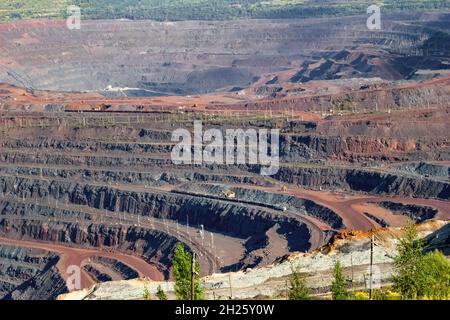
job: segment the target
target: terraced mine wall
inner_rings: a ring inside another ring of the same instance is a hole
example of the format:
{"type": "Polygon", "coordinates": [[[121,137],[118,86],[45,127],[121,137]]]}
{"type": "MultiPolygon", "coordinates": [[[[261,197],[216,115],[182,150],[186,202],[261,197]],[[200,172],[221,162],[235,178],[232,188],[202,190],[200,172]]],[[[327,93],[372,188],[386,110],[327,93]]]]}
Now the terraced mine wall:
{"type": "Polygon", "coordinates": [[[131,279],[138,278],[138,272],[133,269],[125,264],[121,262],[114,259],[112,259],[101,257],[96,257],[92,259],[92,261],[109,267],[113,270],[117,272],[121,275],[123,279],[131,279]]]}
{"type": "Polygon", "coordinates": [[[26,299],[30,300],[41,299],[54,299],[60,294],[68,292],[65,282],[60,276],[55,266],[59,260],[59,256],[55,254],[40,250],[2,245],[0,248],[0,257],[1,261],[0,268],[0,299],[14,300],[15,299],[26,299]]]}
{"type": "Polygon", "coordinates": [[[281,181],[298,185],[316,188],[338,188],[351,191],[365,192],[375,194],[386,194],[404,196],[431,198],[446,200],[450,199],[450,184],[445,182],[417,177],[412,177],[374,171],[368,171],[355,169],[331,167],[331,168],[318,167],[316,168],[281,168],[279,172],[274,177],[281,181]]]}
{"type": "MultiPolygon", "coordinates": [[[[55,199],[63,203],[74,204],[114,212],[125,212],[133,216],[152,217],[176,221],[181,224],[188,224],[194,226],[203,224],[206,230],[215,231],[244,239],[263,234],[268,230],[278,224],[280,233],[286,236],[291,251],[307,251],[310,247],[309,239],[310,233],[306,225],[300,220],[256,207],[250,207],[218,200],[170,193],[131,192],[110,188],[55,181],[51,182],[24,178],[2,177],[0,181],[0,188],[4,195],[19,195],[18,199],[55,199]]],[[[153,250],[141,252],[147,258],[153,256],[156,248],[165,248],[160,240],[166,237],[153,231],[140,231],[133,228],[125,231],[113,229],[103,226],[92,225],[85,231],[76,224],[65,224],[61,226],[49,224],[49,231],[44,233],[41,230],[42,226],[40,222],[30,224],[25,219],[11,225],[3,223],[3,232],[19,231],[19,236],[26,236],[30,238],[38,237],[43,240],[64,241],[71,242],[93,246],[103,246],[112,245],[127,250],[131,244],[140,239],[147,240],[147,246],[153,250]]],[[[174,245],[173,241],[166,244],[167,248],[174,245]]],[[[58,213],[51,213],[50,216],[58,216],[58,213]]],[[[7,216],[11,217],[12,213],[8,211],[7,216]]]]}
{"type": "Polygon", "coordinates": [[[94,257],[87,262],[82,268],[91,275],[97,282],[101,282],[112,281],[115,277],[119,277],[124,280],[139,278],[138,272],[133,269],[125,264],[119,261],[112,259],[101,257],[94,257]]]}
{"type": "MultiPolygon", "coordinates": [[[[424,161],[449,157],[445,123],[431,121],[446,115],[446,108],[427,116],[428,111],[418,112],[414,119],[426,119],[427,126],[417,132],[411,132],[411,123],[389,118],[385,121],[382,114],[369,122],[357,115],[350,121],[336,117],[319,121],[294,121],[276,118],[266,121],[261,118],[227,118],[223,126],[231,128],[281,128],[281,169],[274,177],[260,176],[260,166],[174,165],[170,158],[173,143],[169,141],[173,129],[180,127],[192,129],[192,121],[171,123],[156,120],[154,114],[113,113],[109,114],[84,114],[55,112],[29,115],[22,122],[19,114],[2,118],[9,124],[0,140],[0,234],[12,238],[55,242],[67,246],[114,250],[143,257],[167,276],[173,247],[180,241],[193,251],[204,253],[201,267],[207,275],[219,271],[232,271],[267,265],[293,251],[310,251],[324,244],[335,231],[347,228],[339,214],[314,202],[288,195],[296,186],[317,189],[392,195],[447,199],[449,194],[449,183],[441,176],[426,177],[419,172],[412,172],[398,167],[398,160],[419,158],[424,161]],[[237,199],[228,199],[219,193],[224,189],[233,189],[237,199]],[[213,236],[217,243],[217,256],[210,243],[213,236]],[[206,232],[206,238],[200,238],[201,224],[206,232]],[[212,183],[223,187],[207,188],[212,183]],[[222,252],[232,252],[234,256],[226,255],[222,252]],[[29,124],[36,119],[36,127],[29,124]],[[283,184],[289,189],[283,193],[283,184]]],[[[86,266],[92,276],[99,279],[120,278],[120,272],[107,272],[99,265],[86,266]]],[[[205,122],[204,128],[218,128],[222,121],[211,118],[205,122]]]]}
{"type": "MultiPolygon", "coordinates": [[[[419,109],[425,106],[442,105],[449,106],[448,102],[450,98],[450,84],[448,79],[441,81],[441,86],[420,87],[419,85],[389,88],[385,88],[373,90],[360,90],[352,92],[351,94],[347,93],[328,95],[320,95],[300,97],[292,97],[281,99],[267,99],[263,101],[251,102],[247,103],[246,107],[249,111],[266,110],[290,112],[295,111],[322,111],[332,108],[339,112],[353,111],[366,112],[375,109],[382,111],[405,109],[419,109]]],[[[216,106],[219,108],[226,108],[237,111],[242,109],[242,105],[234,104],[236,105],[216,106]]]]}
{"type": "Polygon", "coordinates": [[[391,211],[395,214],[400,214],[405,215],[419,223],[429,219],[435,218],[438,213],[437,210],[431,207],[414,205],[407,205],[399,203],[387,201],[384,201],[377,204],[391,211]]]}
{"type": "MultiPolygon", "coordinates": [[[[238,20],[218,22],[214,21],[186,21],[169,23],[148,21],[85,21],[86,27],[93,31],[88,34],[74,34],[67,29],[63,21],[37,24],[21,22],[3,25],[0,31],[4,37],[2,55],[3,61],[13,61],[15,66],[13,71],[6,62],[0,71],[0,80],[41,89],[71,91],[100,91],[113,84],[118,87],[140,88],[137,92],[162,95],[167,94],[188,95],[247,86],[267,73],[292,69],[306,61],[317,57],[317,52],[325,51],[325,56],[361,43],[386,47],[396,52],[409,53],[416,52],[422,43],[421,38],[426,29],[419,24],[398,23],[396,19],[420,22],[416,15],[396,15],[392,22],[385,18],[383,28],[386,32],[378,32],[376,36],[365,27],[366,17],[345,17],[321,19],[312,21],[296,20],[238,20]],[[91,44],[95,44],[106,50],[81,50],[72,43],[83,43],[87,41],[91,44]],[[22,34],[33,34],[34,41],[22,42],[22,34]],[[40,57],[29,53],[41,52],[40,57]],[[21,46],[13,45],[21,40],[21,46]],[[53,59],[59,59],[56,65],[53,59]],[[71,39],[70,44],[65,39],[71,39]]],[[[373,77],[384,76],[389,79],[398,78],[403,70],[396,70],[395,64],[372,72],[369,67],[364,70],[373,77]],[[391,67],[398,72],[388,73],[391,67]]],[[[446,19],[432,13],[426,16],[436,23],[446,19]]],[[[365,101],[374,101],[367,96],[365,101]]],[[[306,106],[310,100],[300,104],[306,106]]],[[[115,91],[105,91],[111,95],[115,91]]]]}
{"type": "MultiPolygon", "coordinates": [[[[360,191],[375,194],[390,194],[404,196],[423,197],[427,198],[448,199],[450,194],[450,186],[448,182],[431,178],[398,173],[383,172],[369,169],[355,169],[338,166],[321,167],[317,166],[288,167],[282,166],[274,178],[280,181],[306,187],[319,188],[341,188],[351,191],[360,191]]],[[[81,178],[87,182],[92,181],[142,183],[151,185],[174,184],[186,181],[209,182],[242,183],[253,185],[265,185],[258,176],[232,174],[226,175],[216,174],[227,168],[220,166],[206,166],[202,171],[192,172],[182,171],[184,167],[189,170],[190,166],[174,166],[168,161],[151,160],[151,163],[160,163],[160,169],[150,169],[146,172],[130,172],[111,170],[98,170],[82,169],[78,170],[64,169],[46,169],[40,170],[36,168],[20,167],[8,170],[2,169],[0,170],[12,173],[29,174],[50,179],[57,177],[66,178],[81,178]]],[[[240,169],[257,175],[261,169],[257,166],[240,166],[240,169]]],[[[115,161],[116,166],[125,166],[124,162],[120,160],[120,164],[115,161]]],[[[92,162],[99,164],[99,159],[94,158],[92,162]]]]}
{"type": "Polygon", "coordinates": [[[345,227],[342,218],[333,211],[310,200],[309,200],[287,195],[274,193],[258,190],[233,187],[229,188],[222,186],[199,185],[192,188],[199,194],[208,194],[217,198],[223,197],[224,192],[231,191],[235,193],[235,198],[226,200],[239,203],[243,203],[264,206],[279,211],[283,211],[292,210],[301,214],[309,215],[324,222],[334,229],[344,229],[345,227]]]}
{"type": "Polygon", "coordinates": [[[110,226],[106,224],[91,222],[82,220],[81,213],[42,206],[3,201],[0,210],[0,234],[5,237],[17,239],[47,241],[84,247],[105,248],[116,249],[126,253],[138,255],[145,258],[149,262],[156,265],[159,269],[167,274],[173,248],[179,240],[161,231],[153,230],[127,225],[110,226]]]}
{"type": "Polygon", "coordinates": [[[400,165],[398,168],[407,172],[416,173],[421,175],[437,177],[445,179],[450,180],[450,165],[439,165],[428,163],[422,162],[417,163],[413,163],[400,165]]]}
{"type": "Polygon", "coordinates": [[[345,136],[293,135],[286,136],[282,135],[280,143],[280,154],[283,159],[293,161],[298,160],[325,159],[349,161],[384,161],[388,160],[395,161],[419,161],[424,159],[433,160],[446,160],[450,159],[450,146],[448,138],[444,136],[424,139],[419,137],[407,136],[402,138],[382,136],[377,137],[367,136],[345,136]]]}

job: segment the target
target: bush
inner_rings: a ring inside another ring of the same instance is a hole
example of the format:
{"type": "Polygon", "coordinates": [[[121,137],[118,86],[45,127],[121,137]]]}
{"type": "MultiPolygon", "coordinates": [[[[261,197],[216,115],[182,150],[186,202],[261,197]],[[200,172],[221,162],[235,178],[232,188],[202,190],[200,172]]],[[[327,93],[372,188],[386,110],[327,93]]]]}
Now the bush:
{"type": "Polygon", "coordinates": [[[167,295],[165,293],[162,289],[160,285],[157,287],[157,291],[156,296],[157,296],[159,300],[167,300],[167,295]]]}
{"type": "Polygon", "coordinates": [[[437,251],[428,254],[423,257],[420,270],[420,277],[423,284],[423,291],[421,292],[421,296],[433,299],[448,299],[450,296],[450,263],[442,253],[437,251]]]}
{"type": "Polygon", "coordinates": [[[369,293],[365,291],[358,291],[353,294],[353,299],[356,300],[369,300],[369,293]]]}

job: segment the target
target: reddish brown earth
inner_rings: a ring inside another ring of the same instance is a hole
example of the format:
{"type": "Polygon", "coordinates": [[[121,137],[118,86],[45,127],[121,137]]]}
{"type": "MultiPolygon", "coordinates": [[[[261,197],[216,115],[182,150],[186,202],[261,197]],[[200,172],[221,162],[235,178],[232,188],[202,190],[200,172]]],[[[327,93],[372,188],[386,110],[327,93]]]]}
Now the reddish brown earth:
{"type": "MultiPolygon", "coordinates": [[[[43,249],[60,254],[58,268],[63,278],[68,265],[84,266],[91,258],[102,257],[117,260],[134,269],[142,276],[157,280],[169,277],[173,248],[178,242],[197,254],[203,275],[266,266],[295,251],[313,251],[325,244],[335,234],[363,234],[385,222],[393,226],[404,226],[408,212],[395,212],[379,205],[385,202],[437,209],[436,219],[450,220],[450,191],[448,171],[450,163],[450,76],[420,80],[409,78],[432,62],[443,69],[450,58],[445,56],[410,57],[421,45],[423,28],[409,21],[391,22],[385,27],[390,30],[375,38],[360,31],[356,24],[349,31],[336,28],[344,20],[354,21],[350,16],[324,23],[322,19],[311,21],[287,21],[183,22],[179,23],[88,21],[86,33],[69,33],[61,21],[35,21],[0,24],[0,77],[10,84],[0,82],[0,244],[43,249]],[[251,166],[175,165],[170,158],[172,132],[179,126],[191,130],[193,119],[203,119],[205,127],[281,129],[281,175],[270,177],[261,176],[258,169],[251,166]],[[157,97],[116,97],[123,87],[153,90],[157,97]],[[236,199],[204,186],[255,190],[236,199]],[[285,207],[283,196],[294,196],[304,205],[285,207]]],[[[95,280],[83,269],[82,287],[89,287],[95,280]]]]}
{"type": "MultiPolygon", "coordinates": [[[[5,238],[0,238],[0,244],[13,246],[42,249],[57,253],[61,256],[57,266],[64,279],[68,277],[67,271],[69,266],[81,266],[90,259],[96,257],[102,257],[115,259],[128,265],[138,272],[141,277],[145,277],[159,282],[165,278],[154,266],[150,265],[140,258],[134,256],[121,254],[116,252],[109,252],[100,250],[96,250],[76,248],[54,244],[32,241],[16,240],[5,238]]],[[[88,288],[94,284],[95,282],[85,270],[81,268],[81,284],[82,288],[88,288]]]]}

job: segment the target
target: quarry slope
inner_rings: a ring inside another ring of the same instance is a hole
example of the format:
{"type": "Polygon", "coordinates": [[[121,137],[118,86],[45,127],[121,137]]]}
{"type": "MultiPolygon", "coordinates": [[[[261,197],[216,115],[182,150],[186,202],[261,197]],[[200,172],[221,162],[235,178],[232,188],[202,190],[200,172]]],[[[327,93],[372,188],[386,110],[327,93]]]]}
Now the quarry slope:
{"type": "MultiPolygon", "coordinates": [[[[293,268],[298,270],[305,278],[308,286],[314,292],[316,297],[327,298],[331,286],[333,265],[336,261],[340,261],[343,267],[344,274],[347,278],[352,279],[352,288],[357,289],[366,288],[366,283],[369,272],[370,250],[370,233],[358,232],[343,232],[336,235],[330,243],[311,253],[297,253],[284,257],[272,265],[266,267],[250,269],[234,273],[222,274],[216,274],[203,278],[202,282],[208,299],[284,299],[287,278],[291,273],[293,268]],[[234,296],[230,297],[230,285],[234,296]]],[[[145,279],[135,279],[130,281],[110,282],[97,285],[85,290],[61,295],[57,299],[64,300],[95,300],[99,299],[112,300],[143,300],[144,286],[154,295],[159,284],[168,293],[170,298],[174,299],[173,282],[156,282],[145,279]]],[[[380,281],[382,286],[388,285],[393,272],[392,264],[397,240],[402,233],[400,228],[374,229],[375,245],[373,259],[375,276],[380,281]]],[[[418,226],[418,230],[421,237],[425,237],[427,244],[438,241],[448,248],[448,221],[431,221],[418,226]]],[[[429,250],[436,249],[432,245],[429,250]]]]}

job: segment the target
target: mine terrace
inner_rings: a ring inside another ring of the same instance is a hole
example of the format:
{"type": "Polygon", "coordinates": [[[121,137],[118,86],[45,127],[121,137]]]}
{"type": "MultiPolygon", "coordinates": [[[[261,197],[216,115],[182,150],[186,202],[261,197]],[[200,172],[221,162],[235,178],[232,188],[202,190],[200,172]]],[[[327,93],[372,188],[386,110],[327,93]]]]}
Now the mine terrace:
{"type": "Polygon", "coordinates": [[[0,23],[0,298],[53,298],[67,291],[65,282],[69,265],[81,265],[83,289],[97,282],[145,277],[155,280],[169,279],[173,247],[180,241],[199,256],[202,276],[267,266],[295,252],[314,252],[340,231],[403,226],[408,218],[419,222],[450,219],[450,49],[438,31],[450,31],[450,14],[444,11],[425,13],[391,13],[384,17],[383,30],[375,33],[365,27],[367,15],[354,15],[332,18],[160,22],[147,20],[86,20],[79,31],[68,30],[64,20],[23,20],[0,23]],[[177,142],[171,139],[175,129],[184,129],[193,137],[195,121],[201,121],[204,129],[279,130],[279,168],[273,175],[260,175],[261,164],[174,163],[170,155],[177,142]],[[438,51],[432,45],[442,43],[438,51]]]}

